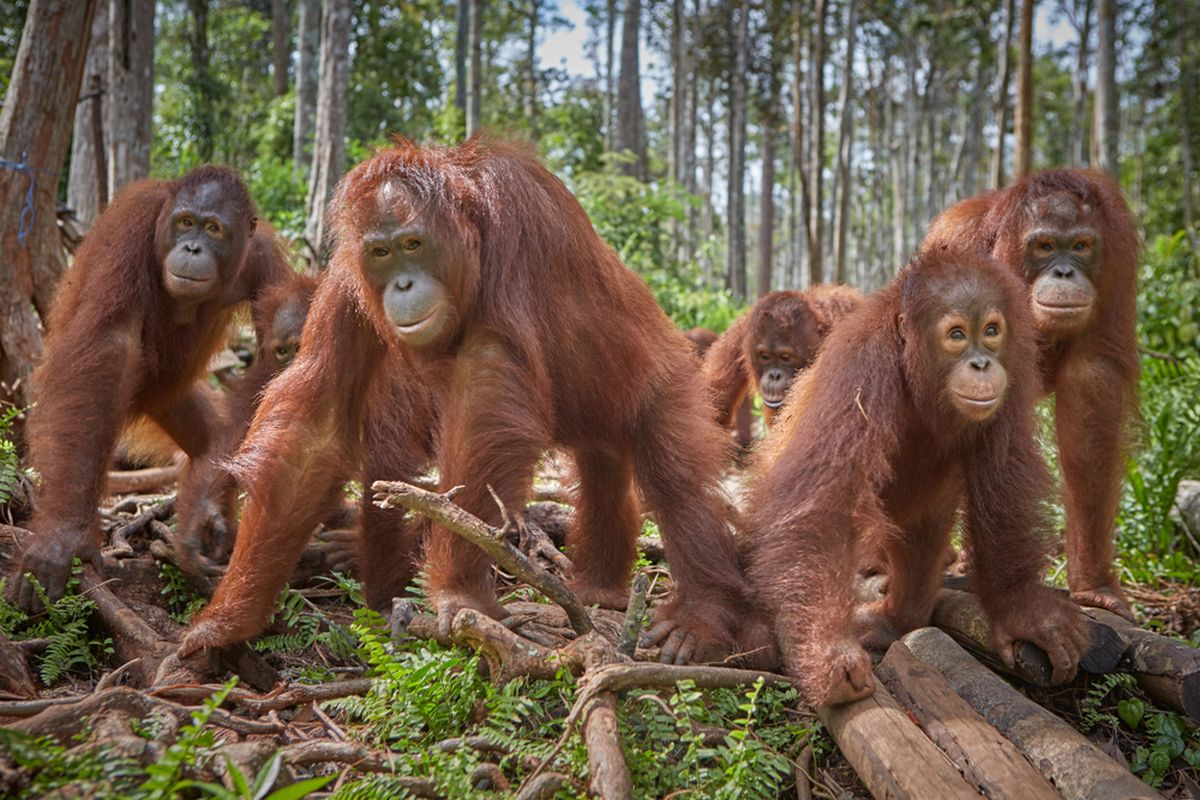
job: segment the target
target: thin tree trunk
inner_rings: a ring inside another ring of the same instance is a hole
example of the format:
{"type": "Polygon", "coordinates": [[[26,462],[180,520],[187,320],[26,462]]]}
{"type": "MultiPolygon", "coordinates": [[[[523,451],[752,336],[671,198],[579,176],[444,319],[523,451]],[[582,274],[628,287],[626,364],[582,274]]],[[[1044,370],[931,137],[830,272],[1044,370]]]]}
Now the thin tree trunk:
{"type": "Polygon", "coordinates": [[[455,75],[455,104],[465,123],[467,95],[467,60],[470,12],[470,0],[457,0],[456,7],[455,75]]]}
{"type": "Polygon", "coordinates": [[[535,141],[538,139],[538,102],[537,55],[536,51],[539,20],[539,6],[540,0],[530,0],[530,18],[527,40],[527,74],[526,78],[527,90],[525,108],[526,117],[529,123],[531,139],[535,141]]]}
{"type": "Polygon", "coordinates": [[[1095,100],[1095,135],[1098,146],[1098,167],[1119,179],[1118,147],[1119,143],[1119,107],[1115,77],[1116,17],[1116,0],[1098,0],[1097,82],[1095,100]]]}
{"type": "Polygon", "coordinates": [[[1033,84],[1032,65],[1032,37],[1034,0],[1022,0],[1022,9],[1018,48],[1018,83],[1017,104],[1015,116],[1015,131],[1016,145],[1014,165],[1014,176],[1018,181],[1028,175],[1032,169],[1033,84]]]}
{"type": "Polygon", "coordinates": [[[606,152],[615,152],[616,142],[615,100],[616,93],[614,79],[615,37],[617,13],[617,5],[616,0],[606,0],[606,47],[605,70],[605,88],[603,114],[604,118],[604,142],[606,152]]]}
{"type": "Polygon", "coordinates": [[[646,176],[646,156],[640,88],[639,44],[641,11],[641,0],[627,0],[624,13],[617,102],[617,126],[615,148],[618,152],[627,151],[633,155],[633,163],[623,165],[624,171],[641,179],[646,176]]]}
{"type": "Polygon", "coordinates": [[[1005,158],[1005,139],[1007,135],[1009,102],[1008,98],[1011,75],[1011,45],[1015,6],[1015,0],[1005,0],[1005,29],[1004,38],[1001,44],[999,76],[994,109],[997,132],[997,144],[993,156],[991,172],[991,188],[996,189],[1002,188],[1005,184],[1004,162],[1005,158]]]}
{"type": "Polygon", "coordinates": [[[853,113],[850,107],[853,96],[853,70],[856,24],[856,0],[848,0],[846,12],[846,47],[839,101],[839,134],[837,155],[838,161],[838,194],[834,252],[835,272],[835,281],[843,284],[846,280],[846,240],[849,209],[851,152],[853,133],[853,113]]]}
{"type": "Polygon", "coordinates": [[[271,16],[272,36],[274,92],[276,97],[286,95],[288,87],[288,70],[290,58],[289,35],[289,13],[287,0],[271,0],[271,16]]]}
{"type": "Polygon", "coordinates": [[[23,406],[30,400],[28,379],[43,348],[38,316],[44,319],[66,263],[56,221],[56,201],[59,178],[69,148],[75,108],[83,74],[96,0],[31,0],[0,115],[0,235],[0,345],[0,393],[23,406]]]}
{"type": "MultiPolygon", "coordinates": [[[[149,176],[152,133],[155,1],[151,0],[111,0],[109,7],[110,41],[109,50],[109,91],[106,114],[108,181],[110,197],[126,184],[149,176]]],[[[207,36],[205,32],[204,44],[203,71],[210,113],[212,106],[207,60],[207,36]]]]}
{"type": "MultiPolygon", "coordinates": [[[[709,84],[709,102],[705,104],[706,110],[704,120],[705,155],[702,165],[701,186],[703,190],[703,204],[701,218],[701,229],[704,242],[711,243],[715,233],[715,225],[713,200],[715,184],[716,142],[716,114],[712,95],[716,93],[709,84]]],[[[712,286],[715,282],[716,266],[713,259],[711,247],[706,247],[704,260],[706,284],[712,286]]]]}
{"type": "Polygon", "coordinates": [[[316,253],[320,254],[326,239],[325,212],[327,203],[345,167],[346,98],[348,89],[351,0],[325,0],[323,14],[320,60],[320,80],[314,142],[314,160],[309,184],[306,233],[309,243],[316,253]]]}
{"type": "Polygon", "coordinates": [[[981,41],[979,47],[979,54],[976,58],[976,73],[970,101],[970,106],[964,148],[964,164],[958,197],[968,197],[975,194],[979,187],[979,171],[981,156],[981,133],[983,122],[985,90],[987,79],[985,64],[986,60],[983,56],[985,42],[981,41]]]}
{"type": "Polygon", "coordinates": [[[1093,0],[1084,0],[1082,8],[1082,18],[1078,20],[1079,36],[1075,73],[1073,79],[1073,105],[1071,135],[1071,163],[1076,166],[1082,166],[1086,164],[1088,122],[1087,117],[1088,77],[1091,24],[1093,0]]]}
{"type": "Polygon", "coordinates": [[[671,180],[682,184],[682,154],[686,122],[686,88],[689,72],[685,61],[684,40],[684,31],[688,21],[684,11],[685,5],[684,0],[672,0],[672,13],[670,54],[672,73],[672,84],[670,100],[670,147],[668,153],[668,173],[671,180]]]}
{"type": "Polygon", "coordinates": [[[482,70],[482,46],[485,6],[485,0],[470,0],[471,7],[470,11],[468,45],[470,61],[467,82],[467,91],[468,97],[466,115],[466,132],[469,137],[477,132],[481,126],[482,70]]]}
{"type": "Polygon", "coordinates": [[[734,34],[733,73],[731,77],[731,92],[729,100],[729,144],[726,231],[726,285],[738,301],[746,299],[746,255],[744,189],[747,87],[746,80],[748,53],[748,32],[749,4],[747,0],[742,0],[736,7],[737,19],[732,21],[734,34]]]}
{"type": "MultiPolygon", "coordinates": [[[[798,271],[802,255],[806,253],[810,234],[811,220],[809,209],[810,204],[805,126],[804,121],[804,99],[806,95],[804,80],[804,50],[803,45],[806,29],[803,11],[803,4],[797,1],[794,5],[793,26],[793,65],[795,80],[793,87],[792,155],[798,191],[798,201],[794,212],[801,222],[797,227],[796,248],[794,266],[798,271]]],[[[798,272],[793,283],[800,285],[800,276],[798,272]]]]}
{"type": "Polygon", "coordinates": [[[824,125],[825,101],[824,74],[827,0],[815,0],[814,29],[810,51],[809,87],[810,91],[809,118],[809,130],[811,134],[809,177],[809,186],[811,193],[809,209],[810,217],[808,251],[810,284],[818,284],[824,280],[823,251],[824,210],[823,205],[824,125]]]}
{"type": "Polygon", "coordinates": [[[215,117],[215,102],[213,81],[209,70],[208,22],[209,0],[187,0],[192,19],[192,29],[190,42],[194,104],[194,134],[197,140],[197,150],[201,161],[212,161],[214,153],[215,117]]]}
{"type": "Polygon", "coordinates": [[[321,5],[319,0],[299,0],[298,31],[298,51],[296,75],[296,95],[293,131],[293,159],[296,170],[302,175],[306,175],[311,164],[311,150],[314,118],[316,113],[319,78],[319,61],[321,18],[321,5]]]}
{"type": "Polygon", "coordinates": [[[1178,51],[1180,55],[1178,86],[1180,113],[1180,144],[1182,168],[1182,201],[1185,231],[1191,247],[1193,264],[1200,265],[1200,242],[1197,234],[1194,189],[1194,155],[1192,147],[1191,111],[1194,97],[1193,88],[1196,76],[1194,63],[1184,55],[1194,28],[1190,23],[1192,14],[1189,10],[1190,0],[1178,0],[1179,23],[1178,28],[1178,51]]]}
{"type": "Polygon", "coordinates": [[[67,204],[84,224],[90,226],[102,210],[101,194],[107,198],[108,190],[107,167],[100,164],[105,158],[102,141],[98,150],[94,128],[98,113],[103,133],[104,113],[108,103],[108,1],[98,3],[94,16],[83,81],[85,99],[80,99],[75,106],[75,111],[67,194],[67,204]]]}

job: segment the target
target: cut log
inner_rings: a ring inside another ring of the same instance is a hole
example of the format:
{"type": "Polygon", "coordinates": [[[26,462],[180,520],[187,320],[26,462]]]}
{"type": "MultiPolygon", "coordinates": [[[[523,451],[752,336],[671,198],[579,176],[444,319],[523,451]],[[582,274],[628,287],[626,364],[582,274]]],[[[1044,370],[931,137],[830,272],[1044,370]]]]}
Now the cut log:
{"type": "MultiPolygon", "coordinates": [[[[1049,686],[1052,671],[1047,657],[1041,649],[1027,642],[1019,642],[1014,649],[1015,668],[1006,667],[992,652],[990,624],[974,594],[943,588],[938,595],[931,623],[946,632],[995,670],[1007,673],[1040,687],[1049,686]]],[[[1092,674],[1106,674],[1117,667],[1127,648],[1125,637],[1109,626],[1098,625],[1089,617],[1090,646],[1080,658],[1079,669],[1092,674]]]]}
{"type": "Polygon", "coordinates": [[[1176,640],[1140,628],[1121,617],[1105,610],[1089,608],[1084,611],[1100,628],[1113,630],[1128,641],[1124,667],[1135,676],[1140,686],[1155,700],[1200,722],[1200,651],[1176,640]]]}
{"type": "Polygon", "coordinates": [[[895,642],[876,669],[876,674],[899,703],[904,706],[933,742],[951,759],[967,782],[989,798],[1021,800],[1058,800],[1060,796],[1046,779],[1023,756],[1017,749],[994,729],[959,696],[935,668],[915,658],[903,642],[895,642]]]}
{"type": "Polygon", "coordinates": [[[876,691],[870,698],[817,710],[819,716],[846,759],[874,797],[895,800],[934,798],[977,798],[981,795],[966,782],[951,762],[914,723],[882,684],[876,679],[876,691]]]}
{"type": "Polygon", "coordinates": [[[908,634],[901,640],[916,658],[937,668],[952,688],[990,724],[1016,746],[1050,781],[1066,800],[1124,800],[1162,797],[1061,719],[1022,695],[977,661],[945,633],[933,628],[922,628],[908,634]]]}

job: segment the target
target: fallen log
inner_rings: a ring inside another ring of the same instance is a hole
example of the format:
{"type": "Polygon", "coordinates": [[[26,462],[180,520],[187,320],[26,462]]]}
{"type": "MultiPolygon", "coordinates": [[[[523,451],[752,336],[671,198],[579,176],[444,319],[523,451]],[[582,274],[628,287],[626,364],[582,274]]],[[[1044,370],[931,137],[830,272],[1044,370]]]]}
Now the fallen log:
{"type": "Polygon", "coordinates": [[[1101,628],[1112,630],[1129,642],[1124,657],[1124,668],[1133,674],[1142,688],[1156,701],[1195,720],[1200,722],[1200,651],[1168,637],[1142,629],[1122,617],[1102,609],[1087,608],[1084,613],[1101,628]]]}
{"type": "Polygon", "coordinates": [[[912,721],[880,681],[876,680],[875,693],[870,697],[850,703],[818,709],[818,715],[843,754],[874,797],[895,800],[934,798],[949,800],[953,798],[979,798],[980,793],[965,780],[950,761],[912,721]]]}
{"type": "Polygon", "coordinates": [[[156,467],[134,470],[111,470],[107,472],[105,495],[127,494],[135,492],[140,493],[162,489],[177,481],[180,474],[180,467],[177,463],[162,467],[156,467]]]}
{"type": "Polygon", "coordinates": [[[1058,800],[1059,795],[1045,778],[1005,739],[963,700],[934,668],[915,658],[903,642],[895,642],[876,669],[876,675],[928,736],[950,759],[969,783],[988,798],[1022,800],[1058,800]]]}
{"type": "MultiPolygon", "coordinates": [[[[975,595],[962,591],[943,589],[938,594],[932,618],[932,624],[950,634],[957,642],[965,647],[995,670],[1009,674],[1040,687],[1051,686],[1051,666],[1045,653],[1035,645],[1027,642],[1018,642],[1014,649],[1015,666],[1010,668],[993,654],[991,640],[991,626],[975,595]]],[[[1088,622],[1090,641],[1087,651],[1080,657],[1079,668],[1091,674],[1104,674],[1115,670],[1128,647],[1124,637],[1110,626],[1099,625],[1089,617],[1088,622]]]]}
{"type": "Polygon", "coordinates": [[[1064,721],[1022,695],[977,661],[945,633],[933,628],[922,628],[908,634],[901,640],[916,658],[936,668],[954,690],[990,724],[1016,746],[1067,800],[1124,800],[1162,797],[1064,721]]]}

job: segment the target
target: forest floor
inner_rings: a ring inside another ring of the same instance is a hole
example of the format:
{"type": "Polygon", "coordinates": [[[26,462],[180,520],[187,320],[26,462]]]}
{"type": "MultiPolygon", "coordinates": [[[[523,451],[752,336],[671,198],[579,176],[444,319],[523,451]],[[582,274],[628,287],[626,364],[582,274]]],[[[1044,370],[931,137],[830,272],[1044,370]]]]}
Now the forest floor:
{"type": "MultiPolygon", "coordinates": [[[[782,676],[719,665],[671,668],[655,664],[656,651],[633,646],[643,620],[615,612],[546,602],[568,561],[560,550],[570,510],[562,469],[550,462],[524,525],[496,538],[508,551],[498,558],[502,599],[511,616],[501,624],[467,611],[458,616],[450,641],[440,643],[419,593],[396,604],[389,620],[363,609],[357,581],[326,569],[340,542],[311,544],[267,631],[250,646],[222,653],[216,673],[239,672],[237,685],[184,682],[147,688],[204,597],[171,562],[172,492],[114,495],[101,510],[108,539],[103,582],[90,569],[78,571],[69,595],[35,618],[0,603],[0,795],[16,797],[168,797],[172,796],[287,797],[487,797],[624,796],[647,797],[870,797],[873,779],[834,744],[829,731],[845,727],[804,707],[782,676]]],[[[1081,675],[1066,687],[1042,687],[1010,677],[1020,693],[1064,720],[1112,759],[1170,797],[1200,798],[1200,738],[1193,720],[1156,702],[1128,671],[1081,675]]],[[[1189,642],[1200,627],[1200,592],[1188,585],[1127,586],[1143,626],[1189,642]]],[[[669,591],[669,579],[653,523],[646,523],[632,604],[653,603],[669,591]]],[[[26,532],[16,527],[0,528],[0,563],[7,564],[26,532]]],[[[450,506],[443,497],[420,491],[411,502],[432,514],[450,506]]]]}

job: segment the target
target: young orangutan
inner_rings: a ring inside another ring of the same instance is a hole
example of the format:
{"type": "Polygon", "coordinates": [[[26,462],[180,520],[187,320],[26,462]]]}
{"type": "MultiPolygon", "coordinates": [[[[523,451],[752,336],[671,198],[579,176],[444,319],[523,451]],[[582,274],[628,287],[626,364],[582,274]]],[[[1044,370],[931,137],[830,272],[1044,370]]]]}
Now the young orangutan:
{"type": "Polygon", "coordinates": [[[954,252],[923,254],[902,270],[888,288],[866,299],[859,310],[840,322],[792,398],[782,422],[773,432],[748,504],[751,579],[769,607],[777,609],[775,628],[788,671],[799,679],[807,699],[818,706],[856,699],[872,693],[871,663],[863,645],[882,649],[901,633],[928,624],[951,531],[961,507],[966,546],[976,570],[974,587],[991,622],[994,650],[1011,665],[1013,644],[1018,638],[1040,645],[1050,657],[1055,683],[1071,678],[1087,637],[1079,607],[1042,584],[1048,522],[1042,505],[1050,482],[1035,440],[1034,401],[1038,392],[1035,335],[1020,282],[989,258],[954,252]],[[889,586],[884,598],[855,612],[854,578],[864,548],[882,542],[889,567],[889,586]]]}

